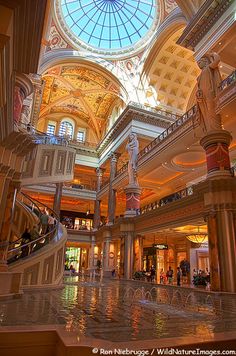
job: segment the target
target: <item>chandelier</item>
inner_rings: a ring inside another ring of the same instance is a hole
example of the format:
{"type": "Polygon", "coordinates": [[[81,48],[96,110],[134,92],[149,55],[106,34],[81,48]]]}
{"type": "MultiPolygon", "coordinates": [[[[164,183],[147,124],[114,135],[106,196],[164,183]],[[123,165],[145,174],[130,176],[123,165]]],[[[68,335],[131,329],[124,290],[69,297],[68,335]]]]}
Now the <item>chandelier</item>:
{"type": "Polygon", "coordinates": [[[208,240],[208,236],[207,233],[201,232],[200,233],[199,226],[196,233],[192,233],[188,235],[186,235],[186,238],[190,241],[197,244],[201,244],[207,241],[208,240]]]}

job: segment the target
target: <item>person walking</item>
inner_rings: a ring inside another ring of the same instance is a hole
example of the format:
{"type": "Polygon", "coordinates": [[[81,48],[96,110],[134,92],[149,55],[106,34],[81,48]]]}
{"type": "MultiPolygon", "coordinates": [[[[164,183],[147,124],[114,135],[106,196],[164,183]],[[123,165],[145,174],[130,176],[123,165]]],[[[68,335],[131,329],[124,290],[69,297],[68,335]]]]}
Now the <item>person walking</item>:
{"type": "Polygon", "coordinates": [[[50,213],[52,214],[48,216],[48,225],[49,231],[50,233],[53,229],[55,225],[55,219],[53,215],[53,213],[50,213]]]}
{"type": "Polygon", "coordinates": [[[24,257],[28,256],[30,249],[29,250],[29,245],[25,245],[28,244],[31,240],[31,235],[28,228],[27,227],[21,237],[21,256],[19,257],[24,257]]]}
{"type": "Polygon", "coordinates": [[[40,221],[42,225],[42,235],[45,235],[47,233],[48,225],[48,215],[46,214],[46,210],[44,210],[44,211],[40,217],[40,221]]]}
{"type": "Polygon", "coordinates": [[[168,282],[168,284],[172,284],[173,280],[173,271],[171,267],[172,266],[169,266],[169,270],[167,271],[166,275],[168,282]]]}
{"type": "Polygon", "coordinates": [[[154,266],[151,267],[150,275],[151,279],[150,277],[152,283],[153,282],[155,281],[155,276],[156,272],[154,266]]]}
{"type": "Polygon", "coordinates": [[[166,278],[165,273],[163,267],[160,272],[160,284],[165,284],[165,280],[166,278]]]}
{"type": "Polygon", "coordinates": [[[180,284],[181,278],[181,271],[180,267],[177,267],[177,286],[178,286],[182,285],[180,284]]]}

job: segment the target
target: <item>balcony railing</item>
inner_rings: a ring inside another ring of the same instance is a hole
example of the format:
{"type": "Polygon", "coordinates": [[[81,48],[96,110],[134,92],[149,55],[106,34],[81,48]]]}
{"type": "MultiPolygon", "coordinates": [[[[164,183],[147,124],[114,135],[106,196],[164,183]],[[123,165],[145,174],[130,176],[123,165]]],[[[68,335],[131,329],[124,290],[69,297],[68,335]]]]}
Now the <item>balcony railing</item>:
{"type": "Polygon", "coordinates": [[[108,178],[104,180],[101,185],[101,189],[102,189],[106,186],[110,184],[109,183],[110,179],[108,178]]]}
{"type": "Polygon", "coordinates": [[[189,187],[174,193],[159,200],[149,204],[145,206],[140,208],[140,214],[144,214],[150,211],[155,210],[160,207],[179,200],[189,196],[193,195],[193,187],[191,186],[189,187]]]}
{"type": "Polygon", "coordinates": [[[96,191],[96,189],[95,185],[82,184],[70,183],[65,183],[63,187],[63,189],[72,189],[81,190],[96,191]]]}
{"type": "Polygon", "coordinates": [[[45,144],[54,145],[67,146],[69,145],[74,147],[89,148],[95,150],[97,145],[96,143],[86,142],[88,141],[71,140],[69,136],[61,136],[48,134],[44,132],[42,132],[34,128],[31,124],[27,124],[20,122],[18,125],[18,129],[23,131],[27,133],[32,136],[32,141],[36,144],[45,144]]]}
{"type": "Polygon", "coordinates": [[[157,108],[156,109],[154,108],[143,105],[142,104],[131,101],[129,103],[130,107],[131,106],[151,112],[155,114],[158,114],[165,117],[169,119],[178,120],[176,119],[180,118],[180,115],[175,114],[171,112],[170,112],[157,108]]]}
{"type": "Polygon", "coordinates": [[[88,148],[93,149],[95,150],[97,146],[97,144],[92,142],[85,141],[73,140],[69,140],[69,144],[74,146],[74,145],[79,148],[88,148]]]}
{"type": "MultiPolygon", "coordinates": [[[[162,143],[162,141],[175,131],[180,127],[184,125],[185,122],[189,120],[196,114],[197,110],[197,106],[195,105],[190,109],[189,109],[185,114],[180,117],[156,138],[151,142],[143,149],[139,152],[138,159],[139,159],[144,156],[156,147],[162,143]]],[[[128,163],[127,163],[121,167],[122,168],[117,171],[116,177],[117,176],[121,174],[125,171],[126,171],[128,167],[128,163]]]]}
{"type": "Polygon", "coordinates": [[[220,91],[224,90],[226,88],[232,83],[235,81],[236,81],[236,70],[234,70],[227,78],[222,81],[219,87],[220,91]]]}

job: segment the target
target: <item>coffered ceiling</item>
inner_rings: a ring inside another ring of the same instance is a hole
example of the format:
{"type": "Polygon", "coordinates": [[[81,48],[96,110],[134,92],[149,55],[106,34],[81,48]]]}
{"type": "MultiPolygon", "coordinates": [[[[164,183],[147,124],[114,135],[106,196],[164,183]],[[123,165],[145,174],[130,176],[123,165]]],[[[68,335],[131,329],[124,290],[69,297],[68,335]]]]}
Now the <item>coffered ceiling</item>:
{"type": "Polygon", "coordinates": [[[171,36],[164,44],[161,49],[157,54],[151,66],[149,73],[145,73],[150,85],[154,88],[157,95],[157,99],[160,103],[162,105],[166,106],[175,111],[176,109],[182,112],[186,111],[191,94],[196,84],[196,79],[200,72],[195,60],[192,52],[176,44],[176,42],[181,34],[183,29],[180,29],[171,36]]]}

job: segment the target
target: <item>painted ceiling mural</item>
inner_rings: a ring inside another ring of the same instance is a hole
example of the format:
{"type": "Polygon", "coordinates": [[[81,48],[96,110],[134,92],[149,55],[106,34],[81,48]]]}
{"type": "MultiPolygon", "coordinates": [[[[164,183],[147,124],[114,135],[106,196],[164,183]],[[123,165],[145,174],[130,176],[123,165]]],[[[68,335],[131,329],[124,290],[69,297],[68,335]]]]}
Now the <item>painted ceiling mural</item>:
{"type": "Polygon", "coordinates": [[[42,117],[54,113],[67,113],[74,115],[88,124],[93,128],[99,140],[105,124],[112,109],[121,96],[120,90],[119,86],[110,79],[99,73],[99,72],[82,65],[60,65],[49,70],[43,75],[44,87],[40,116],[42,117]]]}

